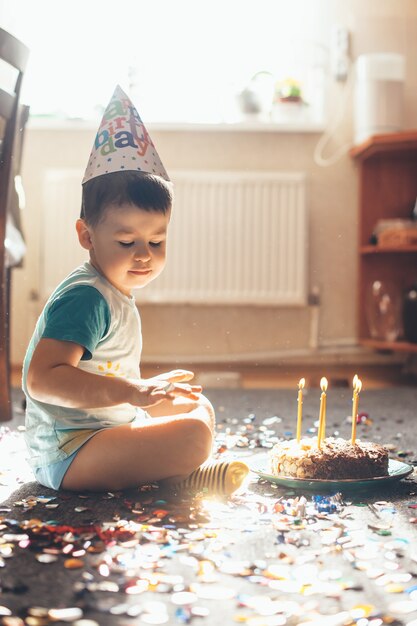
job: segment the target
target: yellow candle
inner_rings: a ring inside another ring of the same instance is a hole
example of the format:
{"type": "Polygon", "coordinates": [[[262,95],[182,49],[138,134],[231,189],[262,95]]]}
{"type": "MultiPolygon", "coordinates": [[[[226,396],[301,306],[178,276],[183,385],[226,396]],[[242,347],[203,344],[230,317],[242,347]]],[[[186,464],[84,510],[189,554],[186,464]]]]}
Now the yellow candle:
{"type": "Polygon", "coordinates": [[[327,397],[325,393],[324,393],[323,397],[322,406],[322,425],[321,438],[320,445],[324,440],[326,436],[326,415],[327,397]]]}
{"type": "Polygon", "coordinates": [[[320,386],[322,391],[320,399],[319,425],[318,434],[318,447],[321,448],[321,444],[325,437],[326,410],[326,392],[328,384],[327,378],[323,377],[320,382],[320,386]]]}
{"type": "Polygon", "coordinates": [[[300,442],[301,436],[302,415],[303,393],[303,389],[305,385],[305,379],[303,378],[299,380],[298,387],[298,401],[297,424],[297,442],[300,442]]]}
{"type": "Polygon", "coordinates": [[[356,441],[356,436],[357,418],[358,412],[359,394],[362,387],[362,383],[356,374],[353,380],[353,387],[352,410],[352,431],[351,440],[352,446],[356,441]]]}

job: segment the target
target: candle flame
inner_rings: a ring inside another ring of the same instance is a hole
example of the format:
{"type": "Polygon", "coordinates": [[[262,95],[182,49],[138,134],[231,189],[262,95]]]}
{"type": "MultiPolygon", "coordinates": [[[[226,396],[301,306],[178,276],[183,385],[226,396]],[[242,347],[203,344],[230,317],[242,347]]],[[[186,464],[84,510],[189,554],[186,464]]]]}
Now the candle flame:
{"type": "Polygon", "coordinates": [[[357,374],[355,374],[353,380],[352,385],[353,383],[353,388],[355,391],[357,384],[357,383],[359,379],[357,374]]]}
{"type": "Polygon", "coordinates": [[[321,390],[324,392],[326,391],[328,386],[328,382],[326,378],[324,377],[322,377],[320,383],[321,390]]]}
{"type": "Polygon", "coordinates": [[[362,388],[362,382],[358,377],[357,379],[355,388],[355,392],[358,394],[359,394],[362,388]]]}
{"type": "Polygon", "coordinates": [[[300,380],[298,384],[298,388],[300,389],[303,389],[305,385],[305,378],[304,378],[300,379],[300,380]]]}

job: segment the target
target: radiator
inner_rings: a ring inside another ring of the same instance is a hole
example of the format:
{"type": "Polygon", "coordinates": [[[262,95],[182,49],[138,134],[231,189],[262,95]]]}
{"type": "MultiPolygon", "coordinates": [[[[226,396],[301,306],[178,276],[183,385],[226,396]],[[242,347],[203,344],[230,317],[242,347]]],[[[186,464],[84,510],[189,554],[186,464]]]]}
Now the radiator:
{"type": "Polygon", "coordinates": [[[43,203],[40,253],[41,257],[40,286],[41,299],[45,301],[62,279],[76,267],[88,259],[88,252],[80,246],[75,228],[75,223],[80,214],[81,202],[81,183],[83,172],[71,169],[47,169],[44,174],[42,190],[42,199],[43,203]]]}
{"type": "MultiPolygon", "coordinates": [[[[305,178],[304,173],[258,172],[225,172],[175,171],[171,173],[175,191],[175,203],[169,230],[167,264],[163,272],[156,280],[137,292],[138,302],[208,304],[306,305],[307,225],[305,178]]],[[[78,170],[50,170],[46,173],[44,192],[44,232],[42,272],[42,296],[47,296],[68,272],[86,259],[86,252],[80,248],[76,236],[74,223],[79,213],[81,193],[80,185],[81,175],[78,170]]]]}

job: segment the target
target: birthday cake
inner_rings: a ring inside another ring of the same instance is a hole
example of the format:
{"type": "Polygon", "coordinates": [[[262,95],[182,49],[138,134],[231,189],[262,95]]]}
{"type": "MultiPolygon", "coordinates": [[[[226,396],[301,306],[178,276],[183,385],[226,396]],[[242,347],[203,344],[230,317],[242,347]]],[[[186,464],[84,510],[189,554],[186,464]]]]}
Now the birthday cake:
{"type": "Polygon", "coordinates": [[[307,479],[323,479],[332,480],[369,478],[388,475],[388,451],[381,445],[375,443],[356,440],[353,445],[350,440],[330,437],[325,438],[319,449],[316,438],[302,438],[299,443],[294,439],[277,443],[271,451],[270,460],[270,470],[273,475],[307,479]]]}

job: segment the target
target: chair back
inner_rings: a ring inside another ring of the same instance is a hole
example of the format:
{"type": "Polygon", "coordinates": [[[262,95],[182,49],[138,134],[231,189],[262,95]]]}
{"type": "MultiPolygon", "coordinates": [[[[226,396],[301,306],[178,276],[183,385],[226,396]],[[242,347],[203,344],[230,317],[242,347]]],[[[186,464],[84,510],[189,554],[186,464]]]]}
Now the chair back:
{"type": "Polygon", "coordinates": [[[7,85],[0,84],[0,123],[2,130],[2,135],[0,149],[0,242],[4,241],[5,233],[5,218],[12,180],[12,166],[14,155],[14,148],[18,131],[19,111],[19,104],[22,81],[29,54],[28,48],[17,39],[6,31],[0,28],[0,60],[2,67],[8,70],[8,75],[12,72],[15,76],[14,85],[12,81],[7,81],[7,85]]]}
{"type": "Polygon", "coordinates": [[[10,287],[8,279],[9,273],[5,265],[5,237],[7,213],[14,180],[14,158],[20,158],[18,147],[21,143],[19,134],[23,132],[20,128],[22,119],[21,110],[19,104],[22,82],[29,54],[28,48],[8,32],[0,28],[0,75],[2,79],[0,83],[0,421],[11,419],[10,382],[9,344],[9,313],[10,287]],[[7,78],[13,76],[12,81],[7,78]]]}

